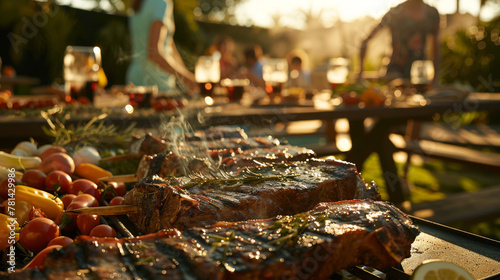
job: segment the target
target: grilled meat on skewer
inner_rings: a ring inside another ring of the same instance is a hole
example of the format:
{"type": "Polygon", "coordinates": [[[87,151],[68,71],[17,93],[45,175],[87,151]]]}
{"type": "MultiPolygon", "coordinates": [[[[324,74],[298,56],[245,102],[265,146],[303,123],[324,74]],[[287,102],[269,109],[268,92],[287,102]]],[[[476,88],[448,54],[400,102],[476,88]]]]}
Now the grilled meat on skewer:
{"type": "MultiPolygon", "coordinates": [[[[146,180],[139,183],[125,195],[124,204],[140,206],[138,213],[129,215],[130,219],[137,224],[140,231],[144,233],[154,232],[164,228],[176,227],[182,229],[193,226],[208,225],[222,220],[229,221],[240,221],[250,219],[268,218],[278,215],[291,215],[309,210],[320,202],[330,202],[353,199],[381,199],[375,185],[366,185],[357,172],[353,164],[335,160],[318,160],[312,159],[304,162],[283,162],[279,163],[245,162],[243,166],[236,163],[226,167],[232,172],[222,173],[216,178],[206,172],[190,179],[182,178],[171,178],[170,183],[146,180]]],[[[185,169],[181,172],[178,164],[167,164],[163,161],[162,174],[184,175],[185,169]]],[[[178,163],[178,157],[171,154],[171,159],[178,163]]],[[[206,165],[204,170],[209,170],[206,165]]]]}
{"type": "Polygon", "coordinates": [[[366,200],[354,200],[335,203],[322,203],[310,211],[290,216],[281,216],[270,219],[248,221],[233,223],[222,222],[205,228],[195,227],[182,232],[175,230],[167,230],[137,238],[121,239],[94,239],[87,237],[80,237],[75,244],[51,253],[45,261],[43,270],[34,269],[6,275],[12,279],[40,279],[50,277],[56,279],[237,279],[328,279],[333,273],[342,269],[359,265],[365,265],[382,270],[399,264],[403,258],[410,256],[410,249],[418,231],[409,218],[398,209],[385,202],[366,200]]]}

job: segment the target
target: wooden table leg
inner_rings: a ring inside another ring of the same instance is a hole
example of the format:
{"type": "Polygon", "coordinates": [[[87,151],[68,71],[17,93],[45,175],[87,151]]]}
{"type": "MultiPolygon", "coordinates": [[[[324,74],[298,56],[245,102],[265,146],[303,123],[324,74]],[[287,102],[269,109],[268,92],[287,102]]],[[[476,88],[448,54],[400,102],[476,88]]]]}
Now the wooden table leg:
{"type": "Polygon", "coordinates": [[[334,120],[325,120],[325,131],[327,139],[327,143],[330,145],[335,145],[336,141],[336,137],[335,122],[334,120]]]}
{"type": "Polygon", "coordinates": [[[352,144],[352,148],[347,155],[346,160],[355,163],[360,172],[363,164],[371,153],[376,152],[379,156],[379,158],[390,201],[397,204],[403,203],[407,197],[406,189],[398,174],[396,165],[393,158],[393,155],[396,150],[389,138],[390,128],[394,125],[386,121],[379,121],[374,125],[370,131],[366,131],[362,121],[350,121],[350,132],[352,144]]]}
{"type": "Polygon", "coordinates": [[[346,154],[346,161],[356,164],[358,171],[361,171],[363,163],[365,162],[367,158],[374,150],[371,140],[366,137],[368,137],[362,120],[357,120],[355,121],[349,120],[349,132],[351,140],[352,146],[351,150],[346,154]]]}

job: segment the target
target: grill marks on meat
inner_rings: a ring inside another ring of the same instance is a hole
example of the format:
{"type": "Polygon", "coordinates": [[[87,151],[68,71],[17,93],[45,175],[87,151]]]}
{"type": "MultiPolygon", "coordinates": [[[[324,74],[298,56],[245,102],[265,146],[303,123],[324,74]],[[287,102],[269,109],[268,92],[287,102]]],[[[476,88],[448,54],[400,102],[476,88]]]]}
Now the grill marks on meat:
{"type": "Polygon", "coordinates": [[[311,158],[315,155],[312,150],[305,148],[288,145],[281,145],[275,141],[258,138],[243,139],[235,138],[224,138],[206,142],[195,141],[184,143],[174,150],[180,153],[190,155],[192,158],[171,152],[159,153],[152,153],[153,148],[160,144],[151,143],[152,136],[145,138],[141,150],[143,153],[149,151],[150,153],[143,156],[136,174],[137,178],[142,179],[154,175],[165,177],[172,175],[177,177],[186,175],[191,172],[195,172],[206,173],[208,166],[223,165],[233,165],[237,163],[241,165],[253,160],[258,160],[264,162],[299,161],[303,161],[311,158]]]}
{"type": "Polygon", "coordinates": [[[45,262],[43,270],[30,270],[10,275],[13,279],[32,278],[37,275],[57,279],[64,277],[71,279],[131,279],[135,278],[152,279],[291,279],[295,277],[302,279],[327,279],[338,270],[358,265],[365,265],[382,270],[400,263],[403,258],[410,256],[410,249],[418,231],[409,218],[398,209],[385,202],[366,200],[354,200],[334,203],[322,203],[310,211],[290,216],[280,216],[270,219],[229,223],[224,221],[205,228],[195,227],[182,232],[175,230],[165,230],[158,233],[130,239],[103,239],[97,240],[87,237],[81,237],[76,243],[56,252],[51,253],[45,262]]]}
{"type": "Polygon", "coordinates": [[[246,168],[252,168],[250,175],[238,165],[228,166],[229,173],[236,175],[228,179],[218,178],[199,181],[175,180],[179,186],[189,188],[181,194],[181,190],[174,185],[165,183],[159,184],[144,182],[138,183],[135,188],[125,195],[125,204],[136,205],[140,208],[138,214],[130,214],[129,218],[136,223],[139,230],[145,233],[154,232],[164,228],[175,227],[182,229],[194,226],[209,225],[222,220],[231,222],[252,219],[269,218],[280,214],[285,215],[291,215],[309,210],[319,203],[345,200],[370,198],[376,200],[381,198],[375,185],[366,185],[352,164],[333,160],[309,160],[304,162],[290,162],[277,164],[245,163],[246,168]]]}

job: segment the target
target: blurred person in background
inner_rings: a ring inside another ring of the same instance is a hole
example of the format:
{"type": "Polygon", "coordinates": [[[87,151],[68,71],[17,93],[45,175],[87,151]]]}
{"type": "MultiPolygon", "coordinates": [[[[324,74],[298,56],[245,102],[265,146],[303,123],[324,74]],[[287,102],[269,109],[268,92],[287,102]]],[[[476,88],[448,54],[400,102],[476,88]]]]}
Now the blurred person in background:
{"type": "Polygon", "coordinates": [[[175,28],[173,16],[173,0],[133,0],[132,5],[134,13],[129,20],[130,31],[132,47],[132,57],[127,76],[127,81],[139,86],[148,86],[157,85],[160,92],[166,92],[171,91],[176,88],[176,79],[188,86],[190,90],[196,90],[197,84],[196,85],[194,74],[187,69],[177,49],[173,39],[175,28]]]}
{"type": "Polygon", "coordinates": [[[248,46],[244,51],[245,64],[240,71],[241,75],[245,78],[248,78],[253,85],[263,88],[265,88],[265,82],[263,79],[263,64],[262,59],[263,53],[262,49],[260,45],[248,46]]]}
{"type": "Polygon", "coordinates": [[[289,59],[289,72],[288,76],[287,87],[296,87],[305,89],[309,89],[311,84],[310,81],[310,73],[304,69],[303,64],[303,59],[300,55],[296,54],[292,54],[289,59]]]}
{"type": "Polygon", "coordinates": [[[383,80],[390,81],[397,78],[401,78],[409,81],[412,62],[416,60],[425,60],[429,54],[426,53],[427,47],[427,40],[430,39],[431,45],[431,54],[435,71],[433,85],[437,84],[437,75],[439,67],[439,60],[440,56],[438,39],[439,25],[440,18],[437,9],[424,3],[423,0],[408,0],[395,7],[390,9],[383,17],[380,23],[375,27],[361,44],[360,55],[360,69],[359,78],[361,78],[364,70],[364,61],[368,43],[383,27],[388,27],[390,31],[392,39],[392,53],[385,76],[383,80]]]}
{"type": "Polygon", "coordinates": [[[234,40],[228,35],[224,34],[220,34],[215,36],[209,49],[208,52],[209,55],[219,55],[220,59],[220,63],[221,79],[230,78],[235,75],[239,67],[237,61],[234,56],[235,46],[234,40]]]}

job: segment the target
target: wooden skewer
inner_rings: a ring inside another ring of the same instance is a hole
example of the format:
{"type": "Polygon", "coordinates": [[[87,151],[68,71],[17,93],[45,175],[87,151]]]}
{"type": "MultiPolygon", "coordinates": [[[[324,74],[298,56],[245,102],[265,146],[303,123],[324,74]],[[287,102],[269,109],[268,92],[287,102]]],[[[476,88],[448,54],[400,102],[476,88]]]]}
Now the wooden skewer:
{"type": "Polygon", "coordinates": [[[138,206],[130,205],[116,205],[114,206],[105,206],[93,207],[83,208],[71,210],[66,210],[62,213],[71,213],[89,215],[117,215],[130,214],[137,213],[138,211],[138,206]]]}
{"type": "Polygon", "coordinates": [[[128,154],[115,156],[103,158],[100,161],[106,162],[110,162],[124,160],[138,158],[142,157],[141,156],[141,155],[137,153],[133,154],[128,154]]]}
{"type": "Polygon", "coordinates": [[[129,174],[125,175],[118,175],[100,178],[99,179],[100,181],[111,182],[118,182],[123,183],[134,182],[138,182],[138,179],[135,174],[129,174]]]}

